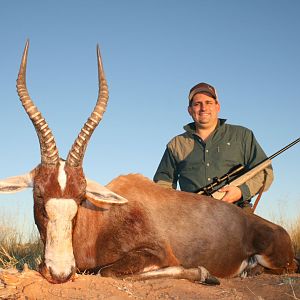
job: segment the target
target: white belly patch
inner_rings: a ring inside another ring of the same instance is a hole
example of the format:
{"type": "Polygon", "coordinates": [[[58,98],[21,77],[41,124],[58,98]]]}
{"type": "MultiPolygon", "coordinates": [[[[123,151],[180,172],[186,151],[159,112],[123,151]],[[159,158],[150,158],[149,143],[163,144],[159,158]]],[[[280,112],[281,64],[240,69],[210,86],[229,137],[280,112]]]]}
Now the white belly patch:
{"type": "Polygon", "coordinates": [[[266,260],[265,256],[261,255],[255,255],[255,257],[260,265],[261,265],[267,268],[271,268],[272,270],[272,265],[270,264],[268,260],[266,260]]]}

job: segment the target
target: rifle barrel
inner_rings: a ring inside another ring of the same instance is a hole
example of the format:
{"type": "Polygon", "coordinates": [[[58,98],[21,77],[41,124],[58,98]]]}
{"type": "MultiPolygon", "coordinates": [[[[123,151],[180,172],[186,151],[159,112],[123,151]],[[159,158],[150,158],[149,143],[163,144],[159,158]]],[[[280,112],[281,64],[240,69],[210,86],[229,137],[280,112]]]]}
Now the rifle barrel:
{"type": "Polygon", "coordinates": [[[288,149],[293,146],[299,142],[300,142],[300,138],[299,138],[295,140],[283,148],[272,155],[267,159],[273,160],[272,159],[288,149]]]}

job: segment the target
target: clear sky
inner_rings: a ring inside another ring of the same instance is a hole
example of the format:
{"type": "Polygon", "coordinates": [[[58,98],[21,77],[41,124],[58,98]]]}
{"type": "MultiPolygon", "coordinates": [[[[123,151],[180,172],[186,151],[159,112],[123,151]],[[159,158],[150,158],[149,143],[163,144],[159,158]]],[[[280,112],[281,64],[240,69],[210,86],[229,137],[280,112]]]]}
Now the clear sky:
{"type": "MultiPolygon", "coordinates": [[[[229,123],[242,125],[251,128],[268,156],[300,136],[300,96],[298,92],[300,81],[300,2],[296,0],[265,0],[239,1],[204,0],[100,1],[67,0],[61,1],[28,1],[2,0],[0,4],[0,31],[1,35],[0,60],[0,124],[1,128],[0,169],[0,178],[26,173],[40,162],[39,146],[36,134],[18,99],[15,84],[21,57],[26,39],[30,39],[27,73],[27,85],[31,96],[45,117],[56,138],[61,157],[65,158],[79,131],[95,105],[98,90],[97,81],[96,44],[100,44],[105,70],[110,90],[110,101],[105,116],[90,141],[84,162],[86,176],[105,184],[120,174],[139,173],[152,178],[168,141],[174,136],[183,132],[182,126],[191,121],[187,111],[187,93],[194,84],[203,81],[209,82],[217,88],[221,105],[221,117],[227,119],[229,123]]],[[[285,214],[291,219],[300,215],[299,169],[300,161],[300,143],[274,160],[275,180],[269,192],[265,193],[256,212],[266,218],[278,214],[285,214]]],[[[33,222],[31,191],[0,196],[0,210],[17,221],[33,222]]]]}

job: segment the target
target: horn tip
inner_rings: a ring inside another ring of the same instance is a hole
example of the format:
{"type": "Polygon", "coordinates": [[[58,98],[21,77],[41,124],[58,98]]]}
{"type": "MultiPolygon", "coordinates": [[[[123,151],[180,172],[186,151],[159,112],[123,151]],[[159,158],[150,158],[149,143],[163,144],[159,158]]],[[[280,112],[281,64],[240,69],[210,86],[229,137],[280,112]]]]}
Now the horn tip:
{"type": "Polygon", "coordinates": [[[24,51],[23,54],[23,59],[21,60],[26,61],[27,59],[29,45],[29,39],[26,40],[24,51]]]}
{"type": "Polygon", "coordinates": [[[28,37],[26,40],[25,47],[27,49],[28,49],[30,41],[28,37]]]}
{"type": "Polygon", "coordinates": [[[98,43],[97,42],[97,47],[96,48],[97,52],[97,56],[101,58],[100,47],[98,43]]]}

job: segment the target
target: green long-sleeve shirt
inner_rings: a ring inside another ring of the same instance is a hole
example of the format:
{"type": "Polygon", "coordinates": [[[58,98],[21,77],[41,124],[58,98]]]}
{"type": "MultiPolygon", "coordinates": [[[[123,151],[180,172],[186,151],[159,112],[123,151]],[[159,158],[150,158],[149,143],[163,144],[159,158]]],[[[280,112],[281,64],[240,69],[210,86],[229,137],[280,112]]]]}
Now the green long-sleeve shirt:
{"type": "MultiPolygon", "coordinates": [[[[193,122],[183,127],[186,131],[182,134],[175,137],[168,143],[167,147],[154,177],[154,181],[162,185],[176,189],[178,180],[181,191],[194,192],[211,183],[214,177],[220,177],[225,174],[233,167],[239,164],[243,165],[248,169],[252,168],[266,158],[266,155],[256,140],[251,130],[241,126],[226,124],[224,119],[219,119],[217,128],[204,143],[199,136],[195,134],[195,126],[193,122]]],[[[257,193],[266,180],[265,190],[267,190],[271,184],[273,179],[273,174],[272,167],[270,166],[240,186],[244,200],[249,200],[257,193]]]]}

